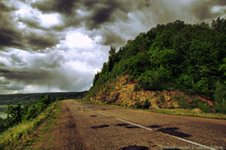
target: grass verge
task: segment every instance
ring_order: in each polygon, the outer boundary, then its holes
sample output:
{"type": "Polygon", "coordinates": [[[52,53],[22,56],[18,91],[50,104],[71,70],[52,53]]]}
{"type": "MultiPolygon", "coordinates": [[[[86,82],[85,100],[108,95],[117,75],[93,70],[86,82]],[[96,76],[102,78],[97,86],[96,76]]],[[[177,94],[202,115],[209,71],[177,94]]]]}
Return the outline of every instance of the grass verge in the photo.
{"type": "Polygon", "coordinates": [[[189,116],[194,117],[208,118],[219,119],[226,120],[226,114],[218,113],[209,113],[199,112],[195,112],[189,109],[141,109],[135,108],[124,106],[119,105],[109,104],[98,102],[93,102],[85,100],[79,99],[78,101],[80,102],[92,104],[105,105],[110,105],[110,106],[123,108],[135,110],[141,110],[151,112],[164,114],[175,115],[189,116]]]}
{"type": "Polygon", "coordinates": [[[197,117],[207,118],[220,119],[226,120],[226,116],[225,114],[217,113],[209,113],[199,112],[195,112],[189,109],[150,109],[147,111],[153,112],[165,114],[176,115],[188,116],[197,117]]]}
{"type": "Polygon", "coordinates": [[[35,136],[35,131],[44,121],[46,119],[53,113],[57,106],[59,106],[58,102],[55,102],[48,107],[38,116],[34,119],[30,121],[23,122],[11,128],[0,134],[0,149],[3,150],[14,149],[21,150],[19,149],[24,149],[28,146],[33,145],[36,134],[35,136]]]}
{"type": "Polygon", "coordinates": [[[47,149],[52,149],[51,147],[53,146],[54,142],[53,140],[55,135],[51,133],[56,127],[57,129],[57,122],[56,122],[59,115],[61,111],[61,109],[60,105],[57,105],[56,107],[48,118],[44,121],[42,125],[38,128],[37,133],[38,136],[36,136],[33,138],[33,142],[34,141],[32,145],[26,147],[27,150],[34,149],[34,150],[47,149]]]}

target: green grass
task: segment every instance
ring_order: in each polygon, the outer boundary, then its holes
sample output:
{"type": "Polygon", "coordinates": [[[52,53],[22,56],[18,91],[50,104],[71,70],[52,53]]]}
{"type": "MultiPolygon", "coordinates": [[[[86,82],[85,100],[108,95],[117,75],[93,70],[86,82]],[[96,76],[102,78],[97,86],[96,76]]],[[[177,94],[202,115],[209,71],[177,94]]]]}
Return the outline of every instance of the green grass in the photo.
{"type": "Polygon", "coordinates": [[[226,120],[226,116],[225,114],[217,113],[209,113],[199,112],[195,112],[189,109],[150,109],[147,111],[153,112],[165,114],[176,115],[190,116],[197,117],[208,118],[221,119],[226,120]]]}
{"type": "Polygon", "coordinates": [[[23,122],[11,128],[0,134],[0,148],[1,150],[16,149],[18,150],[23,149],[28,146],[33,144],[34,142],[34,138],[35,134],[34,133],[37,128],[43,123],[43,121],[47,119],[56,108],[58,104],[59,103],[55,102],[48,107],[38,116],[32,120],[30,121],[23,122]]]}
{"type": "Polygon", "coordinates": [[[38,135],[32,138],[34,142],[30,145],[25,148],[26,149],[28,150],[33,149],[51,149],[52,144],[54,135],[51,134],[51,131],[56,127],[56,123],[57,117],[61,111],[61,108],[58,104],[51,114],[40,127],[37,131],[38,133],[38,135]],[[42,146],[45,145],[44,147],[42,146]]]}

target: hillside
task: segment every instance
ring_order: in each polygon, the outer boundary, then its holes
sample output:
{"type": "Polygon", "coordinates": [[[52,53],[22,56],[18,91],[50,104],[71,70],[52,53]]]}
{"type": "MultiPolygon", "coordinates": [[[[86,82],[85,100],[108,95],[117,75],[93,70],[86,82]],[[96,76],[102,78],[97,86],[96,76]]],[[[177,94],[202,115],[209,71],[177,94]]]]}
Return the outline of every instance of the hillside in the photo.
{"type": "Polygon", "coordinates": [[[206,111],[212,111],[226,113],[226,53],[226,20],[220,18],[212,21],[211,25],[204,23],[192,25],[178,20],[174,22],[163,25],[158,25],[146,33],[139,34],[134,40],[128,41],[126,45],[117,51],[112,47],[109,52],[109,57],[108,62],[105,62],[101,71],[96,74],[93,82],[93,86],[87,95],[86,98],[92,101],[100,101],[106,103],[112,103],[129,106],[132,105],[139,107],[146,104],[149,107],[179,107],[186,108],[201,107],[206,111]],[[157,97],[162,104],[157,106],[157,100],[153,97],[157,97]],[[126,80],[122,84],[122,80],[126,80]]]}

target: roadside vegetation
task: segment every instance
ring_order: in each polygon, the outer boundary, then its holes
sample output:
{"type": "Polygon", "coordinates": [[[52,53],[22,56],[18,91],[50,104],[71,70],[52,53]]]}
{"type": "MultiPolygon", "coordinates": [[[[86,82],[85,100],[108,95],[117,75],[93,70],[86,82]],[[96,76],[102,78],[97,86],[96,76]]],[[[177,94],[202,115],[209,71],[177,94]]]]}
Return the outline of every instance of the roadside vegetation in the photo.
{"type": "MultiPolygon", "coordinates": [[[[214,105],[212,106],[202,101],[186,102],[182,99],[178,99],[179,108],[190,109],[194,107],[199,108],[204,112],[226,113],[226,48],[226,19],[220,18],[212,21],[211,25],[204,23],[191,25],[179,20],[165,25],[158,25],[146,33],[141,33],[133,40],[129,40],[126,45],[117,51],[114,47],[110,48],[108,61],[104,63],[101,71],[96,74],[93,82],[93,86],[86,96],[86,100],[96,96],[97,93],[105,88],[106,89],[107,84],[113,82],[117,77],[128,76],[127,83],[136,82],[137,84],[134,89],[134,91],[161,91],[165,90],[174,91],[179,91],[183,92],[187,95],[198,95],[212,101],[214,105]]],[[[148,103],[142,105],[137,102],[137,107],[144,107],[148,108],[148,103]]],[[[114,89],[108,88],[106,93],[111,93],[114,89]]],[[[106,101],[106,98],[102,98],[102,102],[106,101]]]]}
{"type": "Polygon", "coordinates": [[[3,120],[2,118],[0,121],[0,128],[2,133],[0,133],[0,149],[23,149],[27,146],[32,144],[34,139],[33,135],[34,136],[33,132],[42,124],[45,119],[54,114],[53,112],[56,108],[58,104],[47,95],[45,97],[41,97],[38,101],[38,103],[30,105],[31,106],[22,106],[20,103],[15,106],[8,106],[7,115],[8,115],[7,119],[3,120]]]}
{"type": "Polygon", "coordinates": [[[54,101],[56,100],[51,99],[47,94],[45,97],[41,97],[38,101],[37,103],[29,105],[23,105],[20,103],[19,103],[16,105],[8,105],[6,113],[7,113],[7,118],[2,121],[1,121],[2,126],[0,129],[1,133],[2,132],[7,129],[16,125],[24,121],[28,121],[33,119],[36,117],[44,110],[48,107],[48,105],[54,101]]]}
{"type": "Polygon", "coordinates": [[[199,117],[206,118],[221,119],[226,120],[226,115],[221,113],[208,113],[202,112],[197,109],[197,112],[196,109],[192,110],[188,109],[152,109],[147,111],[153,112],[166,114],[175,115],[179,115],[188,116],[199,117]]]}
{"type": "Polygon", "coordinates": [[[134,108],[126,106],[124,106],[116,104],[111,104],[103,103],[99,101],[95,101],[95,102],[84,99],[80,99],[77,101],[84,103],[92,104],[103,105],[107,105],[111,107],[115,107],[120,108],[134,110],[146,111],[150,112],[166,114],[173,115],[178,115],[194,117],[209,118],[215,119],[219,119],[226,120],[226,114],[220,113],[213,113],[203,112],[199,109],[195,109],[181,108],[171,108],[165,109],[167,108],[155,109],[149,109],[146,107],[138,107],[134,108]]]}

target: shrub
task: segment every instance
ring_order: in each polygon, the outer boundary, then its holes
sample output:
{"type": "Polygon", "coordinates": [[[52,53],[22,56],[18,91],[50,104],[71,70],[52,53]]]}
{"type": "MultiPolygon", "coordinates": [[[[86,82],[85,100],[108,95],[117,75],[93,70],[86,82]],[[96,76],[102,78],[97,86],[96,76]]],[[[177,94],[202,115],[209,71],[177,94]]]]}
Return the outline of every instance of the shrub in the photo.
{"type": "Polygon", "coordinates": [[[4,131],[6,127],[5,126],[5,122],[0,116],[0,133],[4,131]]]}
{"type": "Polygon", "coordinates": [[[141,89],[139,85],[135,85],[134,89],[135,93],[136,91],[140,91],[141,89]]]}
{"type": "Polygon", "coordinates": [[[202,112],[206,112],[206,113],[210,112],[210,108],[209,104],[208,104],[204,102],[199,102],[199,105],[198,103],[200,110],[201,108],[202,112]]]}
{"type": "Polygon", "coordinates": [[[215,104],[214,109],[215,107],[216,112],[225,113],[226,113],[226,86],[218,81],[217,83],[216,81],[216,89],[214,94],[215,104]]]}
{"type": "Polygon", "coordinates": [[[146,110],[147,109],[150,107],[150,103],[148,99],[146,99],[143,106],[146,110]]]}
{"type": "Polygon", "coordinates": [[[136,108],[142,108],[143,107],[141,103],[138,101],[137,100],[135,104],[136,108]]]}
{"type": "Polygon", "coordinates": [[[10,127],[21,122],[22,121],[23,111],[22,104],[20,103],[19,102],[16,106],[8,105],[8,110],[6,111],[9,117],[8,119],[7,117],[6,126],[9,127],[10,127]]]}

